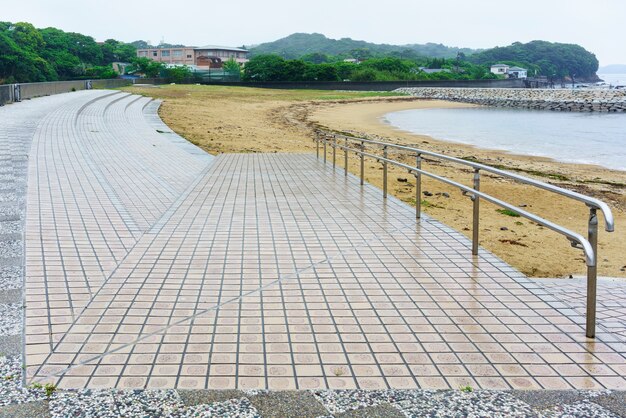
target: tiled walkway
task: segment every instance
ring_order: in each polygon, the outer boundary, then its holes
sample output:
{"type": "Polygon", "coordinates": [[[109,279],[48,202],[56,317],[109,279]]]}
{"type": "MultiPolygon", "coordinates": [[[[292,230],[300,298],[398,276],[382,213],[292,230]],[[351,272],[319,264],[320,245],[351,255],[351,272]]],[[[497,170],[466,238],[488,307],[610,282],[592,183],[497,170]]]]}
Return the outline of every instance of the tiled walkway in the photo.
{"type": "Polygon", "coordinates": [[[485,251],[472,259],[469,242],[460,234],[426,217],[416,225],[413,209],[392,198],[383,204],[379,191],[307,155],[255,154],[208,156],[170,132],[155,115],[158,105],[144,98],[111,92],[80,92],[72,100],[50,112],[38,125],[30,155],[26,255],[26,358],[28,381],[51,381],[63,387],[240,388],[296,389],[315,388],[456,388],[467,385],[485,388],[626,388],[626,348],[624,328],[626,285],[617,282],[600,285],[599,332],[595,341],[584,338],[584,306],[579,303],[583,283],[570,283],[566,294],[557,286],[530,280],[485,251]]]}

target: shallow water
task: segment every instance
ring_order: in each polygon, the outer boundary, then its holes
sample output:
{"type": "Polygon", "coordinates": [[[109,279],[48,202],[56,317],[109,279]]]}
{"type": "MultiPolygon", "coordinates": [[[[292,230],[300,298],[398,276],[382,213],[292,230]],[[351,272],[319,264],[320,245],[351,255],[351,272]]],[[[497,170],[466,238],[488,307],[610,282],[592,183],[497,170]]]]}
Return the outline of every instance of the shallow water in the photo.
{"type": "Polygon", "coordinates": [[[390,113],[383,117],[386,122],[400,129],[418,134],[427,135],[437,139],[473,145],[482,148],[502,150],[517,154],[548,157],[565,162],[595,164],[613,169],[626,170],[626,113],[612,114],[602,113],[558,112],[492,108],[459,108],[457,109],[416,109],[390,113]]]}

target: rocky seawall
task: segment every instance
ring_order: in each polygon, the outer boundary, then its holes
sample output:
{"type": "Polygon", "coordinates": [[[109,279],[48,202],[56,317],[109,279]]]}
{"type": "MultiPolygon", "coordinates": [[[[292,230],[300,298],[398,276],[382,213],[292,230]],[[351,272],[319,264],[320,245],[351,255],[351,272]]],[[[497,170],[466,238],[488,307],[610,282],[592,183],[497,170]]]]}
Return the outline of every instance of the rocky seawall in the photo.
{"type": "Polygon", "coordinates": [[[558,89],[534,89],[474,88],[401,88],[394,91],[426,99],[434,99],[463,102],[498,107],[503,107],[558,111],[599,112],[626,112],[626,90],[590,89],[580,90],[558,89]]]}

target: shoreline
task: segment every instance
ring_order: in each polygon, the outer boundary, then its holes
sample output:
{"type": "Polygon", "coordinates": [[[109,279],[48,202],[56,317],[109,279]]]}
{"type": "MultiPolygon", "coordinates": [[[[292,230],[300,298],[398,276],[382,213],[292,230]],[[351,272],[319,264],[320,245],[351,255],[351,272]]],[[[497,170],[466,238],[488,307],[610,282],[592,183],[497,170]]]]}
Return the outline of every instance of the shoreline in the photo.
{"type": "Polygon", "coordinates": [[[461,157],[467,154],[480,154],[488,161],[499,163],[507,160],[512,169],[523,168],[529,166],[547,170],[556,173],[572,173],[581,177],[587,176],[597,178],[599,174],[605,175],[609,180],[623,180],[626,187],[626,170],[614,169],[595,164],[561,161],[546,156],[521,154],[509,150],[481,147],[477,145],[436,138],[426,134],[420,134],[397,127],[383,120],[386,114],[404,110],[425,109],[444,109],[482,107],[481,105],[435,100],[427,100],[417,99],[416,101],[400,102],[367,102],[331,104],[322,104],[312,111],[309,120],[315,123],[339,123],[348,131],[359,132],[358,126],[362,132],[397,140],[403,143],[421,144],[428,145],[423,148],[442,148],[445,154],[453,150],[458,152],[457,156],[461,157]],[[365,107],[377,107],[373,111],[362,109],[365,107]],[[350,118],[346,118],[346,113],[350,113],[350,118]],[[350,119],[356,119],[353,124],[350,119]],[[337,105],[343,108],[338,110],[337,105]],[[324,117],[320,121],[319,116],[324,117]],[[334,112],[335,116],[329,115],[334,112]]]}
{"type": "MultiPolygon", "coordinates": [[[[605,200],[610,205],[616,219],[617,231],[611,234],[601,232],[599,250],[599,274],[608,277],[626,277],[626,236],[620,233],[621,227],[626,224],[626,172],[589,164],[561,162],[547,157],[518,154],[504,150],[493,150],[456,142],[443,140],[403,130],[385,122],[384,116],[391,112],[414,109],[476,107],[472,104],[434,100],[418,100],[409,102],[389,102],[318,104],[311,109],[307,120],[334,130],[417,146],[432,151],[463,158],[473,158],[482,163],[504,169],[605,200]]],[[[585,271],[581,253],[572,249],[563,237],[524,219],[502,216],[489,205],[483,205],[490,209],[481,208],[481,245],[529,276],[540,277],[565,277],[581,275],[585,271]]],[[[588,211],[576,202],[530,187],[501,179],[490,178],[483,183],[484,190],[511,203],[528,205],[532,212],[575,231],[586,234],[588,211]]],[[[471,232],[470,205],[457,197],[443,198],[436,193],[458,194],[458,190],[430,181],[425,181],[422,189],[434,193],[433,197],[421,197],[429,202],[424,212],[469,236],[471,232]]],[[[411,183],[396,183],[396,177],[407,177],[405,172],[394,170],[390,175],[390,191],[409,204],[414,193],[411,183]]],[[[428,170],[466,184],[471,185],[471,176],[446,164],[431,165],[428,170]]],[[[383,184],[378,172],[366,171],[366,179],[379,187],[383,184]]]]}
{"type": "MultiPolygon", "coordinates": [[[[539,160],[549,162],[555,164],[563,164],[580,166],[595,170],[600,169],[626,173],[626,168],[623,169],[604,166],[600,164],[585,162],[560,160],[556,158],[544,155],[539,155],[516,152],[501,148],[482,146],[476,144],[461,142],[456,140],[440,138],[424,133],[420,133],[398,127],[386,119],[387,114],[406,111],[417,110],[419,109],[406,109],[402,110],[389,112],[383,114],[378,117],[378,121],[382,124],[389,127],[395,131],[405,134],[421,137],[427,137],[432,139],[432,141],[446,143],[462,147],[467,147],[485,151],[492,151],[504,154],[512,157],[527,158],[539,161],[539,160]]],[[[507,111],[515,112],[519,111],[542,112],[546,111],[519,108],[519,109],[508,108],[507,111]]],[[[443,110],[461,107],[431,107],[427,109],[436,109],[443,110]]],[[[491,108],[490,106],[478,105],[473,105],[474,108],[491,108]]]]}

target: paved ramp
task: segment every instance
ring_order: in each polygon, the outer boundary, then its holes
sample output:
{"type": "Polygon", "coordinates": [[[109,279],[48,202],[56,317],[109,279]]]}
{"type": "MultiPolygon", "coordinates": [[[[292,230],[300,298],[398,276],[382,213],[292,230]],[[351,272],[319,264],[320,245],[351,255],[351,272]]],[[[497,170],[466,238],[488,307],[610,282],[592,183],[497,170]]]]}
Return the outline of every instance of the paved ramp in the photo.
{"type": "Polygon", "coordinates": [[[73,93],[52,106],[46,98],[33,134],[29,165],[26,252],[26,360],[28,381],[53,382],[63,387],[303,389],[314,388],[457,388],[461,386],[496,388],[625,388],[624,284],[601,284],[598,339],[585,339],[583,310],[578,302],[582,284],[570,284],[567,293],[528,279],[486,251],[473,258],[467,238],[426,216],[416,224],[413,209],[391,197],[383,204],[379,190],[331,168],[311,155],[265,154],[223,155],[213,158],[171,132],[156,116],[157,102],[123,93],[103,91],[73,93]]]}

